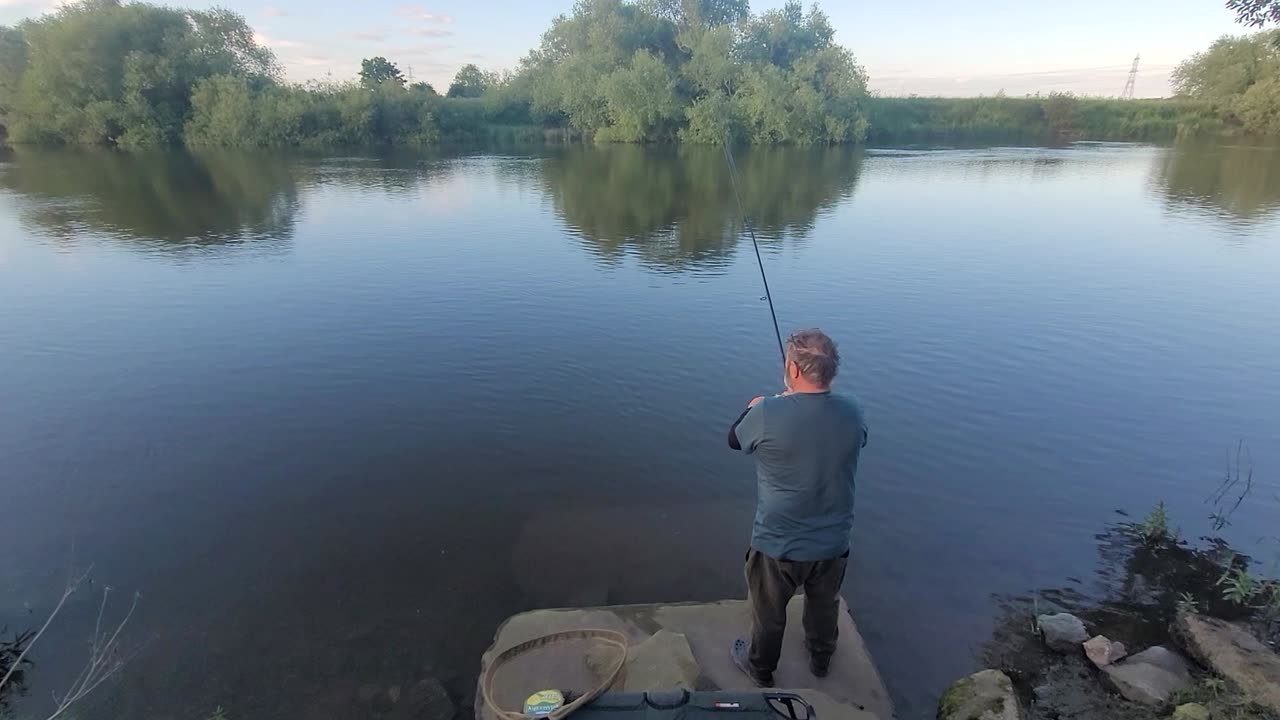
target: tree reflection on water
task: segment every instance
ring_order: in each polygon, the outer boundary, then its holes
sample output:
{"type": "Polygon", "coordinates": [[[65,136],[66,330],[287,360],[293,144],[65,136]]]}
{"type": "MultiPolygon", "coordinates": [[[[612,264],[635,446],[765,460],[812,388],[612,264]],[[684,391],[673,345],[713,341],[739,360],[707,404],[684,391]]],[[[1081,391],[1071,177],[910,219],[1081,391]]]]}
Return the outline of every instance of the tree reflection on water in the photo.
{"type": "Polygon", "coordinates": [[[14,153],[14,163],[0,174],[0,189],[14,191],[25,198],[21,210],[23,218],[61,243],[74,243],[83,232],[103,233],[126,240],[146,242],[151,249],[177,250],[239,243],[248,240],[288,240],[298,211],[297,166],[290,158],[273,153],[220,151],[205,153],[166,151],[130,153],[102,150],[65,151],[21,149],[14,153]]]}
{"type": "Polygon", "coordinates": [[[1270,218],[1280,206],[1280,146],[1256,144],[1243,140],[1237,143],[1188,142],[1169,147],[1153,168],[1153,182],[1171,208],[1206,213],[1227,221],[1252,223],[1270,218]]]}
{"type": "MultiPolygon", "coordinates": [[[[704,147],[658,148],[627,145],[570,149],[541,163],[541,180],[563,222],[582,238],[586,249],[609,263],[631,253],[651,268],[675,270],[722,267],[729,261],[742,229],[724,154],[720,149],[704,147]]],[[[817,215],[853,194],[862,165],[862,151],[849,148],[773,148],[737,149],[739,188],[747,216],[763,244],[803,237],[813,226],[817,215]]]]}

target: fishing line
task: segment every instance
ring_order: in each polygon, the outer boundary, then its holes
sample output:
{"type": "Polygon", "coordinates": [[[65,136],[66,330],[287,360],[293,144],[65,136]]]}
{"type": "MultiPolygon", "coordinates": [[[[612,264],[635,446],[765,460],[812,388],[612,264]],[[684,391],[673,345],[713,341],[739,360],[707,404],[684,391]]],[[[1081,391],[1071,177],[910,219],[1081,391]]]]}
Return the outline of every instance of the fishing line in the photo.
{"type": "Polygon", "coordinates": [[[723,146],[732,188],[739,212],[740,218],[750,237],[755,253],[771,315],[779,350],[785,367],[786,361],[785,352],[770,290],[758,243],[753,229],[747,219],[741,197],[738,189],[736,164],[729,144],[730,139],[727,133],[723,146]]]}

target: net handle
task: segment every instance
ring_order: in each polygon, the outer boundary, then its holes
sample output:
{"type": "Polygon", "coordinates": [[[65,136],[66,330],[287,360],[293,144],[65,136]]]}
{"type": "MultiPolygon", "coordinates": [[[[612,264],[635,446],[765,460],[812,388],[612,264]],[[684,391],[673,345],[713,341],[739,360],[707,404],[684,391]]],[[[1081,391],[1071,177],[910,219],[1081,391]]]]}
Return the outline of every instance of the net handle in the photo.
{"type": "Polygon", "coordinates": [[[500,720],[528,720],[529,716],[523,713],[505,710],[498,705],[493,696],[493,686],[497,671],[503,665],[521,655],[553,643],[568,640],[598,640],[619,650],[619,657],[602,681],[573,701],[556,709],[546,716],[546,720],[560,720],[596,699],[615,683],[627,661],[628,641],[626,636],[616,631],[600,629],[581,629],[553,633],[518,644],[497,655],[488,665],[481,682],[481,691],[484,702],[500,720]]]}

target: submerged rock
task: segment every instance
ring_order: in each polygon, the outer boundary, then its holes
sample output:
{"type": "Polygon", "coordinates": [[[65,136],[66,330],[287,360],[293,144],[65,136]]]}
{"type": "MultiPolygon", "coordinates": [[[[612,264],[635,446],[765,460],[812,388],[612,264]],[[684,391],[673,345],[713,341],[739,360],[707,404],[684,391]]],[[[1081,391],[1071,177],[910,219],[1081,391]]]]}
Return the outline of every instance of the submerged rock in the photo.
{"type": "Polygon", "coordinates": [[[1022,710],[1009,677],[1002,672],[995,670],[984,670],[959,681],[952,685],[942,696],[937,715],[938,720],[1022,720],[1022,710]]]}
{"type": "Polygon", "coordinates": [[[411,687],[405,695],[404,702],[397,703],[391,717],[395,720],[452,720],[456,713],[456,707],[441,682],[434,678],[424,678],[411,687]]]}
{"type": "Polygon", "coordinates": [[[1190,664],[1186,659],[1162,646],[1155,646],[1115,664],[1103,668],[1104,676],[1113,688],[1128,700],[1150,705],[1165,705],[1172,695],[1191,686],[1190,664]]]}
{"type": "Polygon", "coordinates": [[[1084,657],[1073,658],[1048,664],[1034,689],[1034,700],[1025,709],[1028,720],[1167,720],[1167,714],[1156,708],[1134,703],[1117,694],[1099,680],[1095,671],[1084,657]]]}
{"type": "Polygon", "coordinates": [[[1244,628],[1225,621],[1182,611],[1176,620],[1172,629],[1174,635],[1190,655],[1203,665],[1234,683],[1249,700],[1276,713],[1280,713],[1280,656],[1265,646],[1244,628]]]}
{"type": "Polygon", "coordinates": [[[381,691],[380,687],[376,684],[366,683],[357,689],[357,696],[360,701],[364,703],[371,702],[381,691]]]}
{"type": "Polygon", "coordinates": [[[1210,711],[1202,705],[1195,703],[1187,703],[1177,707],[1171,717],[1171,720],[1210,720],[1210,711]]]}
{"type": "Polygon", "coordinates": [[[1082,643],[1089,639],[1089,635],[1084,623],[1077,617],[1068,613],[1060,613],[1052,615],[1039,615],[1036,619],[1043,641],[1053,650],[1066,654],[1077,652],[1082,643]]]}
{"type": "Polygon", "coordinates": [[[1109,639],[1104,636],[1098,635],[1083,643],[1083,647],[1087,657],[1097,668],[1101,669],[1124,658],[1128,654],[1124,644],[1109,639]]]}

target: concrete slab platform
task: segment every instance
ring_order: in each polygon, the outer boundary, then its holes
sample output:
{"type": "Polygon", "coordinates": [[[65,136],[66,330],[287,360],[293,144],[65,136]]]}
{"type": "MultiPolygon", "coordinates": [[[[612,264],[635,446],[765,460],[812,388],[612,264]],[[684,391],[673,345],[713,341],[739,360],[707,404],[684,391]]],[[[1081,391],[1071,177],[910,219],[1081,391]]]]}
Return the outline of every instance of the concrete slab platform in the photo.
{"type": "MultiPolygon", "coordinates": [[[[628,636],[634,647],[661,629],[684,635],[701,670],[697,690],[752,690],[756,689],[732,662],[728,653],[734,640],[749,632],[749,619],[745,601],[722,601],[713,603],[655,604],[530,611],[511,617],[499,628],[493,645],[482,659],[481,677],[492,658],[507,648],[546,634],[565,630],[592,628],[617,630],[628,636]]],[[[809,672],[801,625],[803,598],[799,595],[788,605],[788,625],[780,664],[775,676],[778,687],[794,691],[810,700],[822,720],[894,720],[893,704],[853,619],[843,601],[837,649],[828,678],[817,679],[809,672]]],[[[527,694],[547,687],[584,688],[595,683],[583,659],[591,644],[585,641],[545,650],[542,656],[525,656],[500,671],[498,702],[508,709],[518,709],[527,694]]],[[[476,718],[492,720],[495,716],[484,708],[477,691],[476,718]]]]}

